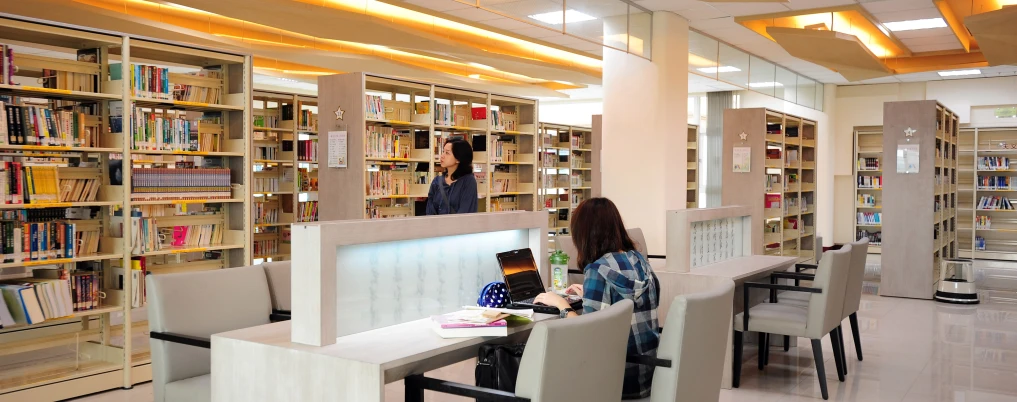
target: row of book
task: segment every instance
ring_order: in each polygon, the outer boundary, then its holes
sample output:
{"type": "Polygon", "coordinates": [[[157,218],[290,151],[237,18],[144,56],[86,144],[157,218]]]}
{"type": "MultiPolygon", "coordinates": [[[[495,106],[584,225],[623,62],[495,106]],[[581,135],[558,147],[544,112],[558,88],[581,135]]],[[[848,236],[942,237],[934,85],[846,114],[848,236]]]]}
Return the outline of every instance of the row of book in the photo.
{"type": "Polygon", "coordinates": [[[856,239],[869,238],[869,246],[881,246],[881,231],[870,231],[858,229],[856,233],[856,239]]]}
{"type": "Polygon", "coordinates": [[[305,168],[299,168],[297,172],[298,176],[299,191],[318,191],[318,183],[317,172],[312,177],[311,170],[305,168]]]}
{"type": "Polygon", "coordinates": [[[412,204],[405,204],[393,202],[390,203],[388,200],[382,201],[369,200],[366,204],[365,218],[370,219],[392,218],[405,217],[410,217],[414,216],[414,206],[416,202],[412,204]]]}
{"type": "Polygon", "coordinates": [[[230,174],[230,169],[226,168],[132,168],[132,199],[136,200],[177,199],[231,199],[232,192],[230,174]]]}
{"type": "Polygon", "coordinates": [[[302,131],[308,131],[317,132],[317,127],[318,120],[317,115],[312,110],[302,109],[299,113],[298,118],[299,123],[298,125],[302,131]]]}
{"type": "Polygon", "coordinates": [[[279,117],[270,115],[253,115],[253,124],[255,129],[262,128],[278,128],[279,122],[279,117]]]}
{"type": "Polygon", "coordinates": [[[977,190],[1017,190],[1017,180],[1015,180],[1013,176],[979,176],[977,180],[977,190]]]}
{"type": "Polygon", "coordinates": [[[135,108],[131,127],[132,139],[132,149],[139,150],[194,151],[207,152],[219,152],[221,148],[221,136],[216,133],[209,133],[206,131],[222,131],[221,120],[219,116],[204,116],[200,119],[193,120],[189,119],[185,115],[170,111],[153,111],[149,109],[135,108]],[[212,130],[201,131],[206,127],[211,127],[212,130]]]}
{"type": "Polygon", "coordinates": [[[0,225],[0,245],[2,245],[3,259],[5,263],[28,261],[38,261],[71,258],[82,255],[91,255],[96,253],[98,248],[98,232],[94,231],[86,232],[78,232],[76,223],[72,220],[58,220],[42,222],[26,222],[18,220],[1,220],[0,225]]]}
{"type": "Polygon", "coordinates": [[[413,183],[413,176],[410,172],[386,170],[381,170],[377,171],[367,171],[367,196],[376,196],[409,195],[411,187],[413,183]]]}
{"type": "Polygon", "coordinates": [[[169,69],[162,67],[138,64],[132,64],[129,68],[130,71],[125,71],[123,63],[109,64],[110,80],[116,80],[129,79],[131,86],[131,95],[137,97],[162,100],[173,100],[169,78],[169,69]]]}
{"type": "Polygon", "coordinates": [[[491,138],[491,148],[489,156],[491,163],[508,162],[514,162],[517,160],[518,146],[512,138],[500,137],[491,138]]]}
{"type": "Polygon", "coordinates": [[[518,210],[518,202],[516,196],[502,196],[498,197],[491,198],[491,212],[512,211],[518,210]]]}
{"type": "Polygon", "coordinates": [[[881,170],[880,159],[871,157],[869,158],[859,158],[857,162],[857,169],[861,171],[868,170],[881,170]]]}
{"type": "Polygon", "coordinates": [[[774,186],[781,184],[781,175],[777,174],[767,174],[766,177],[765,187],[765,191],[769,192],[774,190],[774,186]]]}
{"type": "Polygon", "coordinates": [[[179,225],[167,227],[160,227],[156,218],[148,218],[142,217],[139,221],[139,228],[134,245],[134,252],[138,254],[162,250],[172,247],[204,247],[222,244],[224,236],[224,228],[222,224],[211,224],[179,225]]]}
{"type": "Polygon", "coordinates": [[[881,225],[881,212],[858,212],[857,215],[857,224],[862,225],[881,225]]]}
{"type": "Polygon", "coordinates": [[[76,91],[85,92],[98,92],[98,76],[93,74],[81,73],[48,69],[43,69],[42,74],[43,86],[47,88],[76,91]]]}
{"type": "Polygon", "coordinates": [[[71,110],[56,110],[40,106],[26,105],[20,106],[0,101],[0,144],[81,147],[96,146],[98,142],[97,135],[97,130],[90,126],[85,113],[71,110]]]}
{"type": "Polygon", "coordinates": [[[298,207],[297,222],[314,222],[318,221],[318,201],[307,201],[303,202],[299,202],[298,207]]]}
{"type": "Polygon", "coordinates": [[[500,110],[491,110],[490,115],[491,128],[494,130],[509,131],[516,131],[518,128],[518,122],[519,116],[515,111],[505,110],[503,108],[500,110]]]}
{"type": "Polygon", "coordinates": [[[299,140],[297,145],[298,157],[298,161],[309,162],[317,162],[318,160],[317,154],[318,140],[316,139],[310,139],[308,140],[299,140]]]}
{"type": "Polygon", "coordinates": [[[6,44],[0,44],[0,67],[5,66],[9,67],[5,69],[0,68],[0,84],[13,84],[13,78],[16,67],[14,60],[15,53],[12,47],[6,44]]]}
{"type": "Polygon", "coordinates": [[[391,127],[384,127],[371,125],[367,127],[365,142],[365,156],[369,158],[409,158],[412,144],[413,142],[408,133],[398,131],[391,127]]]}
{"type": "Polygon", "coordinates": [[[1000,196],[982,196],[979,200],[976,209],[981,210],[1015,210],[1014,206],[1012,202],[1009,198],[1000,196]]]}
{"type": "Polygon", "coordinates": [[[68,201],[63,197],[69,197],[66,192],[59,184],[57,166],[27,166],[22,162],[11,162],[5,161],[0,163],[0,191],[5,204],[35,204],[54,203],[68,201]]]}
{"type": "Polygon", "coordinates": [[[974,225],[976,229],[991,229],[991,217],[983,215],[979,215],[975,217],[974,225]]]}
{"type": "Polygon", "coordinates": [[[385,100],[380,96],[367,94],[365,101],[365,111],[367,119],[381,120],[385,120],[385,108],[384,104],[385,100]]]}
{"type": "MultiPolygon", "coordinates": [[[[195,102],[199,103],[216,104],[221,103],[222,97],[222,88],[221,84],[215,87],[210,87],[194,85],[178,84],[174,84],[173,93],[173,99],[177,101],[195,102]]],[[[222,79],[222,71],[203,69],[200,71],[187,74],[203,77],[222,79]]]]}
{"type": "Polygon", "coordinates": [[[263,256],[274,256],[280,252],[280,239],[267,239],[265,240],[255,240],[253,243],[253,253],[256,259],[263,256]]]}
{"type": "Polygon", "coordinates": [[[274,224],[279,222],[280,211],[277,204],[266,202],[254,202],[252,205],[252,213],[254,217],[254,224],[274,224]]]}
{"type": "Polygon", "coordinates": [[[277,177],[259,177],[255,176],[253,180],[253,192],[276,192],[280,191],[280,179],[277,177]]]}
{"type": "Polygon", "coordinates": [[[882,188],[882,176],[858,175],[856,179],[858,188],[863,189],[878,189],[882,188]]]}
{"type": "Polygon", "coordinates": [[[96,272],[84,271],[76,271],[72,273],[62,269],[34,269],[32,278],[24,278],[0,282],[0,292],[3,296],[0,300],[0,328],[21,325],[33,325],[48,320],[69,317],[77,312],[96,309],[101,306],[99,294],[101,278],[96,272]]]}
{"type": "Polygon", "coordinates": [[[272,146],[254,146],[254,159],[267,160],[276,160],[279,154],[278,147],[272,146]]]}
{"type": "Polygon", "coordinates": [[[436,103],[434,111],[434,122],[436,125],[451,126],[468,126],[471,115],[470,105],[454,105],[440,103],[436,103]]]}
{"type": "Polygon", "coordinates": [[[492,179],[491,192],[494,193],[517,192],[519,180],[518,177],[505,177],[500,175],[496,173],[496,176],[492,179]]]}
{"type": "Polygon", "coordinates": [[[764,207],[768,209],[775,209],[782,208],[783,204],[782,203],[782,195],[778,194],[766,194],[765,196],[764,207]]]}
{"type": "Polygon", "coordinates": [[[860,207],[876,207],[878,202],[877,198],[871,194],[858,194],[857,201],[857,205],[860,207]]]}
{"type": "Polygon", "coordinates": [[[977,170],[987,170],[991,171],[996,170],[1010,170],[1008,157],[979,157],[977,161],[977,170]]]}
{"type": "Polygon", "coordinates": [[[976,236],[974,243],[975,249],[979,251],[985,251],[986,249],[986,239],[981,236],[976,236]]]}

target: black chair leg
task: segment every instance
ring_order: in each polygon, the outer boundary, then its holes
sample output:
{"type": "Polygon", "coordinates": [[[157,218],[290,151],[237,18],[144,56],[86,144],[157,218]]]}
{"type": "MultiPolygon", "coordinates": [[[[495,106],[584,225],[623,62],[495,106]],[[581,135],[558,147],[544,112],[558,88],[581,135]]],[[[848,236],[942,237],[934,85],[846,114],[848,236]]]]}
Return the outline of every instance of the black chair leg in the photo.
{"type": "Polygon", "coordinates": [[[423,376],[421,375],[411,375],[404,378],[405,398],[404,397],[405,402],[424,402],[424,389],[421,385],[420,382],[423,376]]]}
{"type": "Polygon", "coordinates": [[[838,326],[837,330],[840,343],[840,349],[842,366],[842,370],[845,376],[849,375],[848,374],[847,361],[846,355],[845,338],[842,326],[838,326]]]}
{"type": "Polygon", "coordinates": [[[743,351],[743,334],[739,331],[734,331],[733,338],[733,355],[732,368],[733,372],[732,379],[732,384],[733,388],[738,388],[740,385],[740,376],[743,363],[742,357],[743,351]]]}
{"type": "Polygon", "coordinates": [[[856,351],[857,360],[861,361],[863,360],[862,349],[860,338],[859,327],[858,322],[857,313],[853,313],[849,315],[849,319],[852,331],[853,338],[856,351]]]}
{"type": "Polygon", "coordinates": [[[840,351],[840,342],[838,333],[839,332],[835,329],[830,332],[832,346],[838,378],[839,382],[844,382],[845,380],[843,369],[843,366],[841,358],[842,355],[840,351]]]}
{"type": "Polygon", "coordinates": [[[766,341],[764,349],[764,366],[765,366],[769,364],[770,351],[771,337],[772,338],[770,334],[766,334],[766,341]]]}
{"type": "Polygon", "coordinates": [[[785,335],[783,338],[783,347],[785,352],[788,352],[790,348],[790,336],[785,335]]]}
{"type": "Polygon", "coordinates": [[[822,350],[821,340],[817,339],[812,339],[811,341],[816,365],[817,375],[820,385],[821,393],[824,400],[828,400],[828,391],[825,373],[824,360],[822,350]]]}
{"type": "Polygon", "coordinates": [[[758,335],[758,341],[759,345],[757,360],[758,369],[763,371],[765,364],[765,351],[767,350],[766,343],[766,338],[767,338],[765,333],[759,332],[758,335]]]}

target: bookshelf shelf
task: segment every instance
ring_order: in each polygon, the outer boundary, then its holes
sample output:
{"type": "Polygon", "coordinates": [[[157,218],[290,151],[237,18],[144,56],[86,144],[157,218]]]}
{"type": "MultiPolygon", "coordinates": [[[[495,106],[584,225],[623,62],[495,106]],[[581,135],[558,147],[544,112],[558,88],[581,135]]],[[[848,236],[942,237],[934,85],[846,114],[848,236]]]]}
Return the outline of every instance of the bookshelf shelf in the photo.
{"type": "Polygon", "coordinates": [[[958,143],[962,152],[959,156],[959,163],[962,168],[958,170],[958,226],[965,228],[965,233],[959,236],[957,241],[961,257],[1017,261],[1017,233],[1011,215],[1017,210],[998,201],[986,202],[990,200],[1006,200],[1011,206],[1017,199],[1012,193],[1017,193],[1017,189],[1013,189],[1012,181],[1017,179],[1009,162],[1017,153],[1017,149],[999,149],[1017,143],[1017,127],[1000,127],[965,128],[960,130],[958,143]],[[986,220],[990,227],[974,224],[981,220],[986,220]]]}
{"type": "MultiPolygon", "coordinates": [[[[876,212],[881,213],[882,207],[882,187],[871,187],[878,182],[881,186],[883,173],[882,142],[882,126],[868,126],[866,127],[856,127],[854,131],[854,146],[856,163],[854,164],[855,192],[855,216],[859,218],[863,214],[876,212]],[[879,206],[870,206],[874,204],[879,206]]],[[[869,237],[871,242],[876,242],[882,237],[881,226],[857,224],[858,218],[854,227],[855,239],[869,237]]],[[[878,254],[879,252],[870,247],[869,254],[878,254]]]]}
{"type": "MultiPolygon", "coordinates": [[[[959,121],[957,115],[936,101],[884,102],[884,112],[881,161],[897,166],[897,155],[903,147],[917,147],[918,167],[907,172],[901,167],[890,169],[883,168],[882,217],[881,255],[882,269],[879,287],[880,295],[887,296],[931,299],[937,282],[942,259],[959,257],[956,230],[958,226],[957,208],[965,206],[956,193],[958,180],[963,180],[958,173],[958,150],[964,147],[958,140],[959,121]],[[916,206],[933,204],[934,208],[916,208],[916,206]]],[[[860,159],[855,168],[864,168],[868,163],[860,159]]]]}
{"type": "Polygon", "coordinates": [[[817,197],[816,185],[818,176],[814,170],[817,154],[815,144],[818,132],[816,122],[780,112],[757,108],[725,110],[723,140],[723,174],[722,205],[750,205],[764,217],[764,222],[753,227],[753,253],[799,257],[799,261],[807,261],[815,256],[815,241],[812,234],[803,234],[803,228],[815,228],[817,197]],[[737,147],[740,152],[748,148],[750,165],[742,168],[740,172],[734,172],[734,152],[737,147]]]}
{"type": "Polygon", "coordinates": [[[63,281],[75,289],[71,297],[93,294],[91,310],[75,303],[71,309],[47,307],[37,323],[22,322],[0,329],[0,354],[18,353],[17,362],[0,362],[0,400],[45,400],[79,396],[116,388],[128,388],[151,379],[146,322],[136,314],[144,306],[143,285],[145,272],[187,271],[190,266],[223,268],[250,265],[251,251],[246,244],[250,229],[250,150],[251,57],[138,38],[127,35],[0,16],[0,43],[18,42],[11,59],[0,53],[0,102],[11,110],[53,120],[54,131],[38,129],[23,138],[0,138],[0,158],[8,175],[15,169],[32,184],[19,197],[52,201],[0,205],[3,222],[16,222],[0,232],[8,241],[3,254],[21,253],[23,248],[10,249],[10,236],[26,230],[75,236],[29,261],[0,263],[0,277],[15,280],[40,274],[74,279],[50,279],[54,284],[63,281]],[[219,179],[217,192],[231,198],[210,200],[218,194],[169,190],[168,177],[199,183],[219,179]],[[223,235],[225,245],[192,248],[173,246],[176,234],[193,227],[193,237],[223,235]],[[144,93],[134,83],[157,76],[169,81],[144,93]],[[155,135],[156,120],[176,129],[172,137],[155,135]],[[33,158],[30,171],[19,164],[33,158]],[[129,325],[112,326],[114,318],[129,325]],[[193,222],[206,223],[200,230],[193,222]]]}
{"type": "Polygon", "coordinates": [[[378,124],[387,126],[400,127],[405,127],[428,129],[431,126],[427,123],[421,123],[405,121],[392,120],[388,120],[372,119],[369,118],[364,120],[369,124],[378,124]]]}
{"type": "Polygon", "coordinates": [[[538,158],[536,162],[540,173],[540,186],[538,190],[542,206],[548,213],[548,221],[550,250],[554,250],[554,235],[568,234],[572,213],[581,201],[596,196],[600,193],[598,175],[599,155],[589,150],[599,149],[601,144],[596,121],[600,118],[595,116],[594,128],[550,123],[539,123],[538,158]]]}

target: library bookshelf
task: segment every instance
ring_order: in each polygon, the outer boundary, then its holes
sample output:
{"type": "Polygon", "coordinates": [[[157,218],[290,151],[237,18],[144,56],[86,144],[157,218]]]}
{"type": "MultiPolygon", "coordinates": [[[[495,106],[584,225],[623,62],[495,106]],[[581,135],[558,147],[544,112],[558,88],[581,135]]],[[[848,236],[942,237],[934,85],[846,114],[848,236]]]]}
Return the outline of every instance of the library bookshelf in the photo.
{"type": "Polygon", "coordinates": [[[1015,261],[1017,257],[1017,182],[1017,127],[962,128],[959,133],[958,202],[957,227],[959,234],[958,244],[960,257],[970,258],[1015,261]]]}
{"type": "Polygon", "coordinates": [[[541,186],[539,190],[540,203],[544,209],[548,211],[548,224],[550,240],[550,251],[554,250],[554,236],[569,234],[572,211],[583,201],[600,193],[600,184],[594,177],[594,173],[599,171],[599,157],[601,141],[592,128],[587,127],[547,123],[540,123],[539,167],[541,186]]]}
{"type": "MultiPolygon", "coordinates": [[[[346,167],[336,168],[324,167],[318,171],[319,196],[329,207],[319,211],[320,220],[366,219],[417,216],[426,215],[426,201],[431,181],[442,171],[438,159],[443,146],[450,138],[460,138],[469,142],[474,150],[474,170],[478,188],[478,212],[524,210],[533,211],[538,209],[537,102],[531,100],[359,72],[319,77],[319,105],[324,117],[318,128],[319,137],[327,138],[329,132],[346,132],[346,167]]],[[[318,142],[318,154],[327,155],[329,141],[318,142]]]]}
{"type": "Polygon", "coordinates": [[[0,135],[0,159],[6,174],[0,176],[3,252],[0,275],[6,290],[40,289],[68,285],[73,304],[60,306],[51,300],[34,319],[17,319],[0,330],[0,401],[60,400],[116,388],[126,388],[152,379],[144,291],[144,275],[249,265],[250,180],[249,155],[251,56],[173,44],[111,32],[1,16],[0,44],[11,44],[3,51],[0,96],[4,114],[25,119],[3,122],[4,135],[0,135]],[[23,285],[37,274],[64,276],[44,284],[23,285]],[[19,232],[31,234],[26,242],[19,232]]]}
{"type": "Polygon", "coordinates": [[[815,231],[817,198],[816,178],[816,122],[768,109],[725,109],[723,139],[724,147],[722,205],[751,205],[756,215],[764,217],[764,222],[753,228],[753,242],[761,246],[752,250],[771,255],[792,256],[806,262],[815,258],[815,231]],[[739,172],[735,171],[735,152],[749,157],[748,163],[743,159],[739,161],[739,172]]]}
{"type": "Polygon", "coordinates": [[[882,204],[882,233],[880,294],[886,296],[931,299],[938,279],[942,259],[958,257],[957,215],[958,201],[958,116],[937,101],[884,102],[882,161],[893,161],[893,165],[882,172],[884,180],[882,204]]]}
{"type": "Polygon", "coordinates": [[[252,255],[255,263],[290,259],[290,224],[317,221],[317,101],[316,97],[281,92],[255,91],[253,95],[252,183],[252,255]]]}
{"type": "Polygon", "coordinates": [[[881,253],[882,228],[883,172],[883,132],[881,126],[862,126],[854,128],[854,152],[855,156],[854,175],[855,180],[854,191],[855,196],[854,205],[855,216],[854,223],[855,241],[867,236],[870,241],[868,253],[873,254],[881,253]]]}
{"type": "Polygon", "coordinates": [[[699,205],[699,168],[699,126],[690,124],[689,123],[688,128],[687,161],[687,185],[686,208],[697,208],[699,205]]]}

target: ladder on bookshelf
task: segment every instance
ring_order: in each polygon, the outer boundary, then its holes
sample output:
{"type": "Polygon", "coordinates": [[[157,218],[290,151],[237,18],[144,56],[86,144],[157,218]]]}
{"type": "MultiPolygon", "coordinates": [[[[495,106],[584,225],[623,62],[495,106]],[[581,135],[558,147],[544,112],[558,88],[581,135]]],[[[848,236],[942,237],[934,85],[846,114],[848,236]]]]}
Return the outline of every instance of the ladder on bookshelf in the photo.
{"type": "MultiPolygon", "coordinates": [[[[319,77],[319,101],[324,113],[337,115],[320,124],[319,134],[344,130],[347,134],[347,167],[343,169],[324,169],[319,171],[319,195],[331,207],[320,211],[321,220],[332,220],[420,216],[426,214],[426,199],[431,181],[443,170],[438,163],[439,151],[449,138],[462,138],[474,148],[474,171],[478,184],[478,212],[521,210],[536,210],[538,201],[536,101],[393,78],[367,73],[350,73],[319,77]]],[[[327,143],[320,143],[318,147],[320,153],[327,151],[327,143]]]]}
{"type": "Polygon", "coordinates": [[[572,211],[583,201],[599,193],[599,184],[594,178],[595,172],[599,172],[599,167],[595,163],[595,156],[599,154],[600,140],[591,128],[550,123],[540,123],[539,168],[541,185],[539,190],[540,202],[543,208],[548,211],[548,225],[551,244],[549,250],[554,251],[553,239],[555,235],[568,235],[572,211]]]}
{"type": "Polygon", "coordinates": [[[817,191],[816,156],[816,122],[769,109],[727,109],[724,115],[724,140],[722,205],[751,205],[765,223],[753,228],[753,240],[762,246],[752,250],[770,255],[795,256],[802,261],[815,260],[817,191]],[[749,151],[749,166],[742,166],[739,172],[733,171],[736,147],[740,154],[749,151]]]}
{"type": "Polygon", "coordinates": [[[1011,160],[1017,158],[1017,127],[961,128],[958,143],[958,208],[957,221],[959,253],[961,257],[969,258],[1017,261],[1017,182],[1017,161],[1011,167],[1011,160]]]}
{"type": "Polygon", "coordinates": [[[695,208],[699,207],[699,184],[698,186],[699,178],[699,126],[690,124],[689,123],[688,128],[687,161],[687,185],[686,208],[695,208]]]}
{"type": "Polygon", "coordinates": [[[258,91],[254,93],[253,177],[252,206],[253,229],[252,248],[254,263],[290,259],[290,224],[317,221],[317,101],[315,97],[280,92],[258,91]]]}
{"type": "Polygon", "coordinates": [[[881,126],[854,127],[854,152],[855,156],[854,175],[855,179],[854,192],[854,210],[855,214],[854,225],[855,240],[865,237],[870,239],[868,254],[879,254],[881,250],[882,231],[883,169],[883,134],[881,126]]]}
{"type": "MultiPolygon", "coordinates": [[[[250,57],[52,23],[42,24],[6,16],[0,19],[0,66],[0,112],[10,119],[0,122],[0,188],[4,193],[0,207],[4,262],[0,266],[3,291],[67,291],[67,304],[34,301],[40,313],[2,323],[0,342],[0,401],[66,399],[151,380],[144,289],[144,275],[249,265],[250,179],[248,141],[250,106],[250,57]],[[30,277],[47,277],[25,285],[30,277]]],[[[11,299],[24,308],[25,299],[11,299]]]]}

